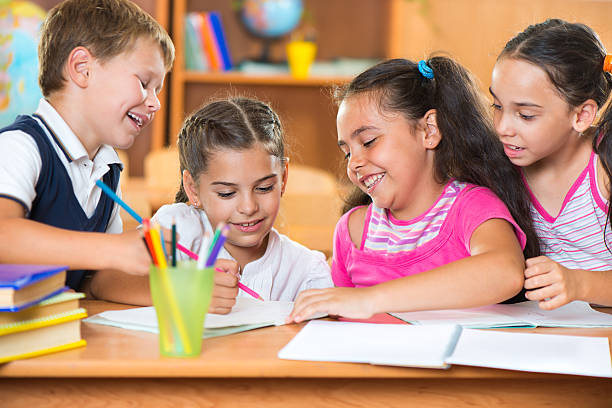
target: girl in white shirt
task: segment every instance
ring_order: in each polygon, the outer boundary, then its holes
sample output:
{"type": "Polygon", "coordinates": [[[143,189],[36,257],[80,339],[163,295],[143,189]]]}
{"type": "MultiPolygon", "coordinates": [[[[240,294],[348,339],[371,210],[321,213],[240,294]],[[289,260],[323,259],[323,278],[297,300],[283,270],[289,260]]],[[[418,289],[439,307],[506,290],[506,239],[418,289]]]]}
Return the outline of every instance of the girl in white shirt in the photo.
{"type": "Polygon", "coordinates": [[[294,300],[301,290],[315,288],[324,288],[333,286],[328,265],[323,254],[309,249],[278,233],[273,227],[288,177],[288,160],[285,156],[282,126],[276,113],[265,103],[247,98],[232,98],[209,103],[186,119],[178,139],[178,146],[182,179],[175,203],[161,207],[153,218],[166,228],[176,221],[180,244],[198,254],[206,233],[212,236],[215,226],[224,221],[230,227],[227,240],[219,255],[220,260],[216,266],[225,271],[216,273],[210,313],[228,313],[235,302],[236,296],[250,296],[237,288],[238,281],[255,291],[265,300],[294,300]]]}

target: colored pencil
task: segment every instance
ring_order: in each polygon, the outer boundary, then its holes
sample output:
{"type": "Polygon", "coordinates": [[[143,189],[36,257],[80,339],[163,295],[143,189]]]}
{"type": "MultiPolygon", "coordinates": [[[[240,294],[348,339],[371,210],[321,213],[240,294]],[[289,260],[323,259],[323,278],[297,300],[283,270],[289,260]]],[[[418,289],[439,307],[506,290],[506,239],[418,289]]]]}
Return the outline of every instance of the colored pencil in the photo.
{"type": "Polygon", "coordinates": [[[160,241],[162,252],[164,257],[167,262],[170,262],[167,251],[164,236],[163,231],[161,231],[159,224],[156,224],[157,229],[159,232],[160,237],[160,241]]]}
{"type": "Polygon", "coordinates": [[[259,300],[264,301],[264,299],[256,292],[249,288],[245,285],[239,282],[238,283],[238,287],[244,291],[248,294],[255,298],[259,300]]]}
{"type": "MultiPolygon", "coordinates": [[[[132,209],[115,194],[111,189],[99,180],[95,183],[115,201],[119,204],[139,223],[143,223],[143,219],[132,209]]],[[[199,259],[198,255],[194,253],[182,245],[177,242],[175,247],[182,252],[186,254],[192,259],[198,261],[199,259]]],[[[238,283],[238,286],[243,290],[253,296],[259,299],[263,299],[257,294],[245,285],[238,283]]],[[[150,244],[152,254],[155,256],[152,248],[152,244],[150,244]]],[[[158,264],[154,258],[154,262],[157,266],[158,264]]],[[[147,235],[145,232],[145,239],[147,235]]]]}
{"type": "Polygon", "coordinates": [[[140,224],[142,224],[142,218],[120,198],[116,194],[113,190],[100,180],[96,180],[96,185],[102,189],[106,194],[118,204],[136,220],[140,224]]]}
{"type": "Polygon", "coordinates": [[[162,269],[166,269],[167,265],[165,256],[161,247],[161,242],[159,226],[156,223],[150,230],[151,238],[155,252],[158,262],[158,266],[162,269]]]}
{"type": "Polygon", "coordinates": [[[225,225],[226,224],[222,222],[220,223],[219,223],[215,231],[215,233],[211,243],[210,246],[209,250],[207,254],[207,260],[214,248],[218,240],[221,233],[222,229],[225,225]]]}
{"type": "Polygon", "coordinates": [[[176,259],[176,253],[177,255],[176,248],[177,250],[176,243],[177,245],[176,238],[176,224],[173,218],[172,227],[171,225],[172,237],[172,267],[176,267],[177,264],[176,259]]]}
{"type": "Polygon", "coordinates": [[[154,249],[151,239],[150,232],[150,222],[148,218],[144,218],[142,223],[144,232],[144,236],[148,249],[153,261],[154,265],[159,265],[154,249]]]}
{"type": "Polygon", "coordinates": [[[221,232],[215,235],[218,238],[211,244],[212,248],[209,253],[205,266],[208,267],[212,267],[217,259],[218,255],[226,240],[229,230],[229,226],[224,224],[223,223],[223,227],[216,230],[221,232]]]}
{"type": "MultiPolygon", "coordinates": [[[[158,265],[163,287],[166,293],[172,314],[176,322],[179,334],[186,353],[191,353],[191,345],[187,336],[186,329],[175,298],[173,294],[170,281],[167,274],[165,258],[163,256],[163,250],[161,250],[161,239],[158,230],[150,228],[149,232],[151,235],[150,239],[155,253],[158,259],[158,265]]],[[[96,184],[116,202],[120,205],[138,222],[142,224],[144,220],[139,215],[124,202],[107,186],[101,181],[97,179],[96,184]]]]}
{"type": "MultiPolygon", "coordinates": [[[[238,282],[238,287],[253,297],[259,300],[264,301],[264,299],[256,292],[240,282],[238,282]]],[[[224,272],[223,270],[219,268],[215,268],[216,271],[220,272],[224,272]]]]}
{"type": "Polygon", "coordinates": [[[157,224],[150,231],[153,244],[159,261],[159,265],[158,269],[161,282],[167,297],[168,303],[180,337],[186,353],[191,353],[192,348],[188,337],[185,325],[172,289],[171,281],[168,275],[166,260],[161,249],[161,240],[159,234],[159,225],[157,224]]]}
{"type": "Polygon", "coordinates": [[[176,248],[187,255],[192,259],[194,260],[198,260],[198,255],[188,249],[179,243],[177,241],[176,246],[176,248]]]}

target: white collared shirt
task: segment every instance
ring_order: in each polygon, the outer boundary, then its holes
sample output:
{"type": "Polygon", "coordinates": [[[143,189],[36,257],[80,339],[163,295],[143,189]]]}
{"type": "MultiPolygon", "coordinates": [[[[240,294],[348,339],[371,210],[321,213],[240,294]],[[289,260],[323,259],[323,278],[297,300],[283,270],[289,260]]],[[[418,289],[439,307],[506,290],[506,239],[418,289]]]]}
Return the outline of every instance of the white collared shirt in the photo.
{"type": "MultiPolygon", "coordinates": [[[[115,163],[122,164],[115,150],[110,145],[101,145],[92,162],[89,158],[86,149],[72,130],[55,109],[43,97],[40,101],[36,113],[41,116],[54,132],[61,146],[56,143],[44,124],[37,118],[54,148],[56,153],[65,167],[72,183],[75,196],[88,217],[92,216],[96,208],[101,195],[101,190],[95,184],[109,169],[109,165],[115,163]]],[[[0,195],[11,197],[26,207],[29,212],[36,195],[35,189],[42,166],[42,161],[35,140],[30,136],[24,138],[24,132],[18,131],[10,131],[4,133],[0,140],[0,195]]],[[[119,207],[115,205],[106,232],[113,233],[122,233],[122,223],[119,212],[119,207]]],[[[121,196],[120,185],[116,193],[121,196]]]]}
{"type": "MultiPolygon", "coordinates": [[[[309,249],[272,228],[269,234],[268,244],[265,252],[262,257],[247,264],[242,271],[240,282],[256,292],[265,300],[273,300],[294,301],[301,290],[333,287],[330,270],[323,253],[309,249]]],[[[173,219],[176,224],[179,243],[196,253],[199,253],[205,233],[212,235],[213,230],[205,212],[184,203],[177,203],[162,206],[151,219],[165,228],[170,229],[173,219]]],[[[219,253],[219,259],[234,259],[224,247],[219,253]]],[[[188,256],[180,252],[176,255],[178,260],[189,260],[188,256]]],[[[237,296],[249,296],[245,291],[240,290],[237,296]]]]}

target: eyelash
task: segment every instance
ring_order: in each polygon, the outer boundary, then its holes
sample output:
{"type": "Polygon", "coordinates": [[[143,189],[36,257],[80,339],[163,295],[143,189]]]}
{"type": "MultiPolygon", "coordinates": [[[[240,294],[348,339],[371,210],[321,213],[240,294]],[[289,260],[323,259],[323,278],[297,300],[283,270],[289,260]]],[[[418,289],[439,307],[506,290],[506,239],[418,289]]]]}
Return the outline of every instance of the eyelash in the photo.
{"type": "MultiPolygon", "coordinates": [[[[367,141],[363,143],[363,146],[367,148],[373,144],[377,139],[378,138],[374,138],[372,139],[367,141]]],[[[346,160],[350,157],[350,152],[347,152],[344,157],[345,161],[346,160]]]]}
{"type": "MultiPolygon", "coordinates": [[[[261,187],[257,187],[256,190],[257,191],[264,194],[273,191],[275,186],[273,185],[269,185],[271,186],[261,187]]],[[[220,198],[231,198],[235,193],[236,192],[222,193],[224,192],[219,192],[217,193],[220,198]]]]}
{"type": "MultiPolygon", "coordinates": [[[[527,121],[531,120],[536,116],[534,115],[526,115],[522,114],[519,112],[517,112],[517,115],[522,119],[527,121]]],[[[490,106],[495,110],[501,111],[502,107],[499,105],[494,103],[490,106]]]]}

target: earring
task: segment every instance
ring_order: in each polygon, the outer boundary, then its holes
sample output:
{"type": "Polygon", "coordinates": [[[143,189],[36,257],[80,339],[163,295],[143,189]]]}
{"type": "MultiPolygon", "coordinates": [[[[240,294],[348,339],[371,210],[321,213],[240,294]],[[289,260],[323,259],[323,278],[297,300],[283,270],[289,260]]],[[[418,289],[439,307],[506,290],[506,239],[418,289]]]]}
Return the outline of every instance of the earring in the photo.
{"type": "Polygon", "coordinates": [[[428,141],[428,145],[431,146],[434,144],[430,141],[429,143],[428,141]]]}

